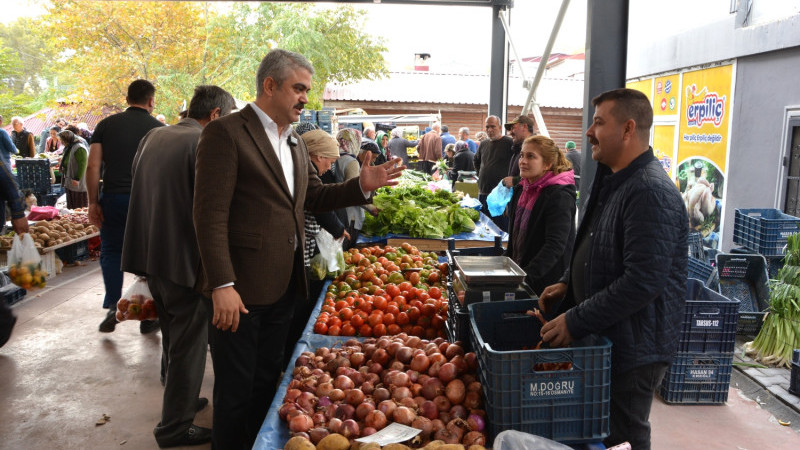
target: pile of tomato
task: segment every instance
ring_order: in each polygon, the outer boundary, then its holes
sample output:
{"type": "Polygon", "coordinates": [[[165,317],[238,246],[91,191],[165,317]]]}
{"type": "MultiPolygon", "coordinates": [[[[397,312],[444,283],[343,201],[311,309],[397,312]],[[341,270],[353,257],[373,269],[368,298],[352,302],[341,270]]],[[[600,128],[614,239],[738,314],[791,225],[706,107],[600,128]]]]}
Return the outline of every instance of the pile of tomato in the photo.
{"type": "Polygon", "coordinates": [[[377,337],[405,333],[427,339],[446,336],[444,327],[448,309],[447,299],[442,297],[442,282],[446,276],[447,265],[438,263],[437,254],[422,252],[405,242],[398,248],[390,246],[380,247],[376,246],[350,250],[344,254],[348,269],[331,283],[327,290],[322,308],[314,327],[314,333],[341,336],[377,337]]]}

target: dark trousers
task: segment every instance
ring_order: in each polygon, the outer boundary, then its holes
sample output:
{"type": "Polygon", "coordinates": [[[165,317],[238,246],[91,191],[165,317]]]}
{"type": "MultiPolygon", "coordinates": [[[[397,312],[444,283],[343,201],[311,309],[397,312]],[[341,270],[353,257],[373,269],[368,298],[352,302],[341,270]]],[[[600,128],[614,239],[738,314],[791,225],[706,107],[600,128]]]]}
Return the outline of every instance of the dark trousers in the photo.
{"type": "Polygon", "coordinates": [[[103,193],[100,200],[100,204],[104,219],[100,230],[101,244],[100,264],[106,291],[102,308],[113,308],[121,297],[123,280],[123,273],[121,269],[121,256],[130,194],[107,194],[103,193]]]}
{"type": "Polygon", "coordinates": [[[209,300],[197,293],[191,288],[178,285],[162,277],[156,276],[148,276],[148,285],[156,305],[162,337],[163,352],[167,360],[167,366],[163,399],[161,420],[154,430],[155,439],[159,443],[173,442],[183,436],[192,424],[196,413],[197,400],[199,396],[205,369],[208,339],[209,300]]]}
{"type": "Polygon", "coordinates": [[[314,278],[309,267],[306,267],[306,277],[308,281],[308,297],[303,301],[296,302],[294,314],[289,332],[285,343],[283,366],[285,367],[288,365],[294,349],[303,332],[309,321],[312,312],[322,291],[325,281],[314,278]]]}
{"type": "Polygon", "coordinates": [[[419,161],[420,171],[430,175],[433,173],[433,169],[435,165],[435,163],[430,161],[419,161]]]}
{"type": "Polygon", "coordinates": [[[649,416],[655,390],[660,384],[668,367],[668,363],[654,363],[635,368],[621,374],[613,375],[611,381],[610,434],[604,441],[604,446],[609,447],[628,441],[633,450],[650,450],[650,429],[649,416]]]}
{"type": "Polygon", "coordinates": [[[283,353],[296,302],[296,285],[302,278],[295,272],[286,291],[275,304],[264,306],[246,305],[250,314],[241,314],[237,332],[214,330],[212,356],[215,378],[213,399],[214,407],[212,448],[217,449],[250,449],[253,445],[276,391],[283,365],[283,353]]]}

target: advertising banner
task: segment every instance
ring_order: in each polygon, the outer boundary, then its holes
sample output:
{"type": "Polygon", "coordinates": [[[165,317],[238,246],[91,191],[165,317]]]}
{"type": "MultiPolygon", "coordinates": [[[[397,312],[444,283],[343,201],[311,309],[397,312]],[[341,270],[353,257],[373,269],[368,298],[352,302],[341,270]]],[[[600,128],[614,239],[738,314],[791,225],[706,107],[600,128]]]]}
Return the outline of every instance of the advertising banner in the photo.
{"type": "Polygon", "coordinates": [[[652,99],[654,114],[655,117],[664,116],[670,116],[678,114],[679,101],[680,95],[679,89],[680,85],[680,74],[675,74],[662,77],[656,77],[654,81],[654,95],[652,99]]]}

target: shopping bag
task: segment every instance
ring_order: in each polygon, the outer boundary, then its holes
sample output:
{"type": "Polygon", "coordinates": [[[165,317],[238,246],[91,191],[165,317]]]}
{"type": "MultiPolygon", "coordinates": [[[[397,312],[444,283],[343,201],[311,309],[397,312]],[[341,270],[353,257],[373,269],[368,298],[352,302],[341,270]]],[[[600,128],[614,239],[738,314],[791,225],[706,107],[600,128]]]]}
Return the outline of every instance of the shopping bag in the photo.
{"type": "Polygon", "coordinates": [[[496,217],[502,215],[505,210],[507,204],[510,200],[512,196],[512,189],[503,185],[502,179],[499,184],[494,188],[487,198],[487,205],[491,216],[496,217]]]}
{"type": "Polygon", "coordinates": [[[119,322],[126,320],[153,320],[157,318],[156,306],[150,291],[145,277],[136,277],[134,282],[123,294],[121,298],[117,303],[117,308],[116,317],[119,322]]]}
{"type": "Polygon", "coordinates": [[[343,238],[335,239],[330,233],[322,228],[316,237],[317,246],[320,252],[310,260],[312,272],[317,279],[323,279],[329,275],[336,276],[339,272],[344,270],[345,266],[342,246],[343,238]]]}
{"type": "Polygon", "coordinates": [[[20,235],[14,235],[12,246],[7,256],[9,268],[9,277],[13,283],[27,290],[34,288],[40,288],[45,286],[47,274],[41,267],[41,258],[30,233],[24,233],[20,239],[20,235]]]}
{"type": "Polygon", "coordinates": [[[32,206],[30,212],[27,217],[28,221],[50,220],[55,218],[59,216],[59,211],[56,207],[50,206],[32,206]]]}

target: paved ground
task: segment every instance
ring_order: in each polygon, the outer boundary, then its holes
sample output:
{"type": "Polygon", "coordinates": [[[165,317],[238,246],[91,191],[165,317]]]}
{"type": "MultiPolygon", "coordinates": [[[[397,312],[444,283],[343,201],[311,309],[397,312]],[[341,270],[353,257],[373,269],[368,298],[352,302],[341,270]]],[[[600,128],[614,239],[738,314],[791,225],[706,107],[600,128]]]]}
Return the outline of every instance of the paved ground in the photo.
{"type": "MultiPolygon", "coordinates": [[[[89,262],[86,266],[65,268],[64,273],[50,280],[47,288],[32,292],[13,309],[20,319],[11,339],[0,351],[0,443],[0,449],[156,449],[152,431],[160,416],[162,390],[159,380],[160,334],[140,335],[137,322],[123,322],[114,333],[102,334],[96,330],[104,314],[100,307],[104,290],[97,262],[89,262]],[[105,414],[111,418],[103,426],[95,423],[105,414]]],[[[737,370],[733,374],[727,404],[706,406],[669,405],[656,397],[651,417],[654,449],[800,449],[800,417],[797,398],[787,393],[789,371],[785,369],[737,370]],[[779,421],[791,421],[791,426],[780,426],[779,421]]],[[[201,395],[211,398],[213,375],[209,357],[201,395]]],[[[211,426],[211,405],[197,415],[195,423],[202,426],[211,426]]],[[[207,449],[207,445],[192,448],[207,449]]]]}

